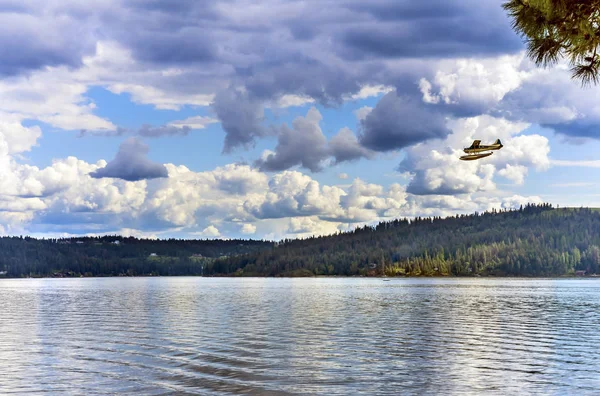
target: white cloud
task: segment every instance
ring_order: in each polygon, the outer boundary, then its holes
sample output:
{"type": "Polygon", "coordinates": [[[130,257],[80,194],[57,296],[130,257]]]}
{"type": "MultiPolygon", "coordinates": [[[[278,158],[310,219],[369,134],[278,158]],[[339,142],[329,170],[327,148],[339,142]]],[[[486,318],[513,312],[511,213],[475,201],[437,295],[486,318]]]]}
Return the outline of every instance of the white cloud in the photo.
{"type": "Polygon", "coordinates": [[[383,85],[366,85],[362,86],[358,93],[348,96],[343,97],[346,100],[353,100],[366,99],[372,97],[376,97],[390,92],[394,90],[394,88],[390,86],[383,85]]]}
{"type": "Polygon", "coordinates": [[[529,67],[524,69],[523,65],[527,64],[524,53],[520,53],[516,55],[507,55],[485,59],[467,59],[445,60],[439,62],[433,81],[429,81],[425,78],[420,79],[419,85],[424,102],[433,104],[442,103],[449,105],[458,105],[476,108],[480,111],[485,111],[499,103],[506,94],[518,88],[526,78],[531,75],[529,67]]]}
{"type": "Polygon", "coordinates": [[[0,197],[0,209],[3,232],[23,231],[34,234],[46,233],[97,234],[122,230],[135,235],[167,235],[175,231],[180,235],[211,237],[223,237],[256,234],[260,237],[271,235],[278,238],[327,234],[359,225],[397,217],[421,215],[448,215],[458,210],[471,211],[494,205],[503,205],[503,200],[492,201],[465,195],[454,197],[432,196],[420,197],[409,194],[397,183],[387,187],[355,179],[346,191],[336,186],[322,185],[307,175],[293,171],[286,171],[269,176],[246,165],[230,165],[203,172],[194,172],[181,165],[165,164],[170,176],[165,179],[144,180],[133,182],[111,178],[95,179],[89,176],[90,172],[105,166],[105,159],[91,165],[74,157],[55,161],[51,166],[41,169],[17,163],[5,154],[10,166],[0,178],[7,188],[0,197]]]}
{"type": "Polygon", "coordinates": [[[37,144],[37,140],[41,137],[41,130],[38,126],[28,127],[22,126],[20,122],[16,121],[16,117],[8,115],[0,115],[0,139],[6,144],[7,154],[16,154],[32,150],[30,149],[37,144]],[[10,120],[11,117],[14,120],[10,120]]]}
{"type": "Polygon", "coordinates": [[[364,106],[360,108],[355,110],[354,109],[354,113],[357,119],[357,120],[361,121],[365,119],[369,113],[373,110],[373,108],[368,106],[364,106]]]}
{"type": "Polygon", "coordinates": [[[220,233],[218,229],[212,225],[209,226],[202,231],[201,235],[207,237],[216,237],[220,236],[220,233]]]}
{"type": "Polygon", "coordinates": [[[494,176],[498,174],[507,178],[518,185],[523,183],[530,167],[540,170],[549,169],[550,161],[548,157],[550,150],[548,139],[536,134],[526,135],[522,134],[529,125],[526,123],[514,122],[485,115],[481,116],[448,120],[448,125],[453,132],[443,141],[421,143],[408,149],[405,160],[400,165],[401,170],[413,174],[407,192],[418,194],[467,194],[484,191],[489,192],[495,189],[494,176]],[[476,138],[485,144],[500,139],[504,147],[485,159],[474,161],[462,161],[458,158],[463,154],[462,149],[470,145],[476,138]]]}
{"type": "Polygon", "coordinates": [[[295,95],[283,95],[274,103],[267,103],[265,107],[272,108],[280,108],[297,107],[301,107],[316,102],[313,98],[307,96],[295,95]]]}
{"type": "Polygon", "coordinates": [[[214,101],[214,94],[184,94],[174,95],[165,91],[149,85],[120,83],[108,85],[108,89],[115,94],[127,93],[131,94],[132,102],[140,104],[150,104],[154,105],[156,109],[165,110],[180,110],[182,106],[186,105],[203,106],[208,106],[214,101]]]}
{"type": "Polygon", "coordinates": [[[501,176],[505,177],[513,182],[518,185],[523,185],[525,177],[528,171],[527,167],[520,165],[512,166],[514,165],[507,164],[505,168],[502,169],[497,173],[501,176]]]}
{"type": "Polygon", "coordinates": [[[213,123],[218,123],[218,120],[210,117],[198,116],[194,116],[183,120],[179,120],[171,122],[167,125],[181,128],[186,126],[195,129],[205,129],[209,125],[213,123]]]}
{"type": "Polygon", "coordinates": [[[257,229],[255,225],[251,224],[243,224],[243,225],[240,231],[241,233],[246,235],[253,234],[255,233],[257,229]]]}

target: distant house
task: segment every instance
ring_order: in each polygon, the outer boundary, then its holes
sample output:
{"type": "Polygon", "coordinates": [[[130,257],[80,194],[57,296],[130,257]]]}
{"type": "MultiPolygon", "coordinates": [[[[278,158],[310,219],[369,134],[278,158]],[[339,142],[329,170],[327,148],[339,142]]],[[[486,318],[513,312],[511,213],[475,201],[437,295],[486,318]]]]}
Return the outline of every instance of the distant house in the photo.
{"type": "Polygon", "coordinates": [[[82,241],[77,241],[76,244],[84,244],[84,242],[82,241]]]}
{"type": "Polygon", "coordinates": [[[113,240],[112,244],[119,245],[120,245],[121,242],[118,240],[114,241],[113,240]]]}
{"type": "Polygon", "coordinates": [[[192,254],[191,258],[192,257],[197,258],[201,258],[203,257],[202,254],[192,254]]]}
{"type": "Polygon", "coordinates": [[[7,273],[7,271],[0,271],[0,276],[5,276],[7,273]]]}
{"type": "Polygon", "coordinates": [[[578,276],[583,276],[587,273],[586,272],[585,270],[578,270],[580,271],[576,271],[575,275],[578,276]]]}
{"type": "Polygon", "coordinates": [[[152,253],[148,256],[153,257],[157,257],[157,254],[156,253],[152,253]]]}

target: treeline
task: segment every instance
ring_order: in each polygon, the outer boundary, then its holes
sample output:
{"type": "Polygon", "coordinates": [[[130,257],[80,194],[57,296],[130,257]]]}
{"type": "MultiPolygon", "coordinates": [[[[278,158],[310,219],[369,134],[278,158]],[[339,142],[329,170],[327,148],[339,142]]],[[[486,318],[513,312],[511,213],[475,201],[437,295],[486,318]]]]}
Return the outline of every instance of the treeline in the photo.
{"type": "Polygon", "coordinates": [[[493,211],[445,218],[436,217],[432,218],[401,219],[380,223],[374,227],[361,227],[353,231],[325,237],[316,237],[300,240],[286,240],[269,250],[215,260],[210,269],[210,275],[227,274],[241,276],[307,276],[316,275],[373,276],[377,275],[398,276],[443,276],[484,275],[507,276],[550,276],[573,275],[579,270],[589,274],[597,274],[600,263],[600,212],[588,208],[570,209],[555,209],[549,204],[530,205],[514,210],[493,211]]]}
{"type": "Polygon", "coordinates": [[[252,240],[191,240],[173,239],[157,240],[110,235],[99,237],[89,237],[54,239],[38,239],[27,237],[0,237],[0,277],[28,277],[57,276],[62,277],[85,276],[122,276],[159,275],[163,276],[184,275],[202,275],[205,267],[218,257],[248,253],[273,246],[273,242],[252,240]]]}
{"type": "Polygon", "coordinates": [[[57,239],[37,239],[26,237],[0,237],[0,277],[77,276],[201,275],[206,276],[304,276],[327,275],[354,276],[455,276],[478,275],[513,276],[551,276],[574,275],[578,270],[590,274],[598,274],[600,263],[600,212],[590,208],[556,209],[547,204],[525,206],[515,210],[502,210],[443,218],[398,219],[329,236],[287,240],[278,243],[252,240],[154,240],[112,236],[57,239]]]}

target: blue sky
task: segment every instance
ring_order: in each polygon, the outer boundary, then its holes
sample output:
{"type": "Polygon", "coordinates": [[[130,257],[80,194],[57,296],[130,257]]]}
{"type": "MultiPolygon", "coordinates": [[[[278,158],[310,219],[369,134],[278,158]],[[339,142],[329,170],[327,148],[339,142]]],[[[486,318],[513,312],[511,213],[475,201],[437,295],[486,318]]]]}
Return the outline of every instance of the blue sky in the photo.
{"type": "Polygon", "coordinates": [[[41,237],[117,233],[146,237],[225,238],[284,238],[326,234],[397,217],[443,216],[517,206],[530,202],[547,202],[562,206],[600,206],[599,110],[596,88],[583,88],[571,78],[565,61],[546,69],[531,64],[499,1],[451,1],[435,6],[407,1],[379,0],[367,3],[351,0],[294,2],[273,0],[257,3],[242,0],[157,2],[107,0],[82,7],[78,2],[25,4],[0,11],[5,29],[0,43],[5,49],[0,74],[0,235],[28,234],[41,237]],[[500,137],[506,147],[489,158],[468,163],[457,160],[463,147],[476,139],[490,142],[500,137]]]}

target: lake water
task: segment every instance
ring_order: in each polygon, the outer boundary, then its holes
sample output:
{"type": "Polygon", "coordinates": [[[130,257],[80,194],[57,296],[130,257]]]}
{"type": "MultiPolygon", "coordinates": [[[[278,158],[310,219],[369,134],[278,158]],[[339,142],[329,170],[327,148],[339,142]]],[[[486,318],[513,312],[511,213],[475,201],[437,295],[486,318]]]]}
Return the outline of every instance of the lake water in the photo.
{"type": "Polygon", "coordinates": [[[565,280],[481,279],[367,279],[361,278],[271,279],[187,278],[109,278],[0,280],[0,394],[137,394],[146,395],[205,394],[283,395],[288,394],[354,395],[443,394],[597,394],[600,390],[600,279],[565,280]]]}

